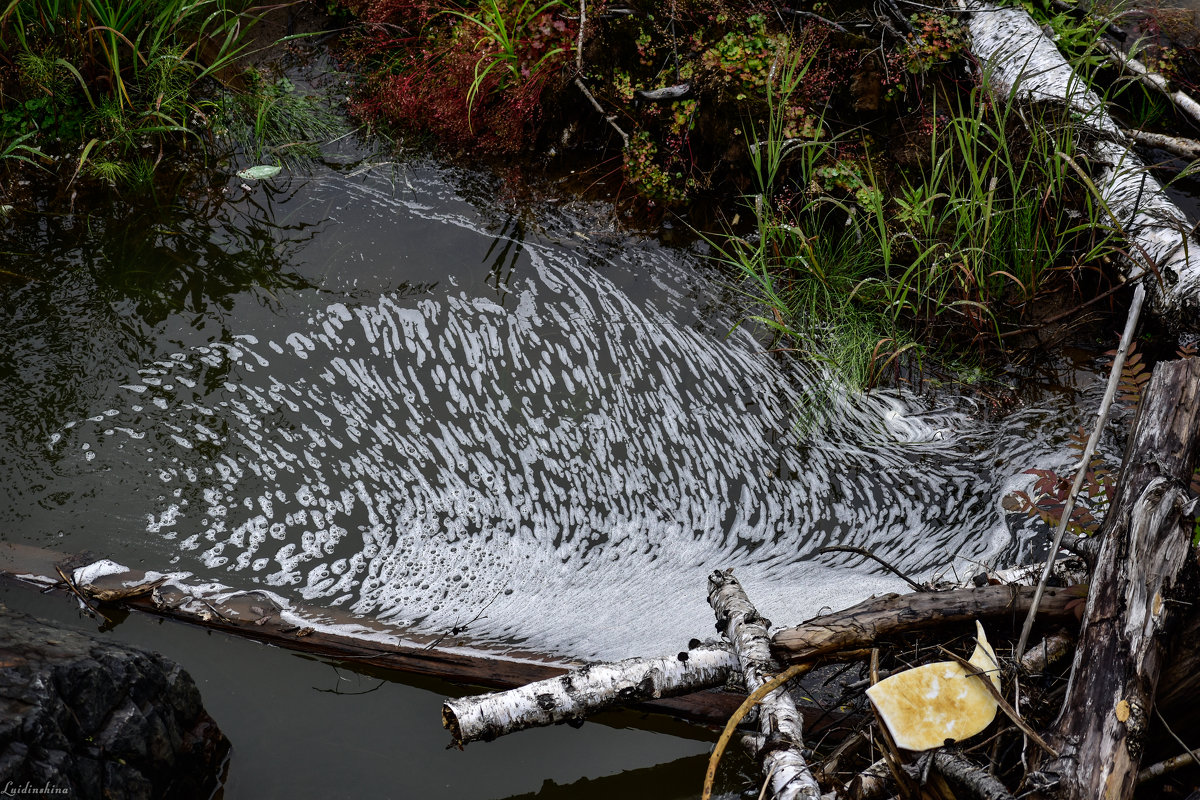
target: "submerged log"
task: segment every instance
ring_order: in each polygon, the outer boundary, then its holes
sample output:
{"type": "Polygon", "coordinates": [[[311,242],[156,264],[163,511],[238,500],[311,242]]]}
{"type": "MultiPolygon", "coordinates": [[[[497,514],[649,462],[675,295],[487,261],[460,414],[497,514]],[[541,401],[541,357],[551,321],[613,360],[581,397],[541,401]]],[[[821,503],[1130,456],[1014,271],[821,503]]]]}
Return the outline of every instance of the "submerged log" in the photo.
{"type": "MultiPolygon", "coordinates": [[[[759,705],[760,730],[764,738],[756,748],[763,772],[768,778],[772,797],[782,800],[817,800],[822,794],[803,754],[803,733],[801,716],[792,697],[783,686],[764,696],[759,705]]],[[[748,693],[753,692],[773,679],[778,670],[771,653],[767,631],[769,623],[759,615],[731,571],[714,571],[709,578],[709,601],[718,619],[718,626],[729,640],[737,656],[748,693]]]]}
{"type": "Polygon", "coordinates": [[[676,655],[657,658],[633,658],[610,664],[587,665],[563,675],[502,692],[446,700],[442,712],[443,726],[450,731],[454,744],[459,747],[473,741],[491,741],[499,736],[528,728],[582,720],[591,714],[607,708],[686,694],[724,684],[738,667],[737,658],[727,645],[706,642],[676,655]]]}
{"type": "MultiPolygon", "coordinates": [[[[116,606],[197,625],[294,651],[412,674],[427,675],[470,686],[507,689],[562,675],[581,665],[577,662],[552,661],[538,654],[487,649],[470,643],[414,633],[385,623],[355,616],[341,609],[311,607],[262,592],[236,592],[178,578],[168,578],[155,595],[121,599],[116,606]]],[[[640,709],[707,724],[722,725],[745,698],[733,692],[709,690],[633,704],[640,709]]],[[[63,554],[15,543],[0,543],[0,580],[47,588],[59,582],[54,566],[69,560],[63,554]]],[[[98,589],[116,589],[147,583],[146,572],[129,569],[92,580],[98,589]]]]}
{"type": "Polygon", "coordinates": [[[1128,269],[1129,279],[1145,277],[1148,271],[1157,272],[1146,283],[1153,311],[1169,325],[1195,324],[1196,314],[1200,309],[1200,260],[1198,246],[1184,214],[1166,195],[1158,181],[1151,176],[1097,96],[1071,68],[1050,39],[1021,7],[1001,8],[990,3],[973,0],[967,4],[974,53],[984,65],[984,77],[994,88],[1039,102],[1066,103],[1080,115],[1082,123],[1100,136],[1090,149],[1102,167],[1095,184],[1129,240],[1133,262],[1128,269]]]}
{"type": "Polygon", "coordinates": [[[1174,629],[1199,595],[1190,530],[1183,513],[1200,443],[1200,360],[1190,359],[1156,365],[1135,422],[1112,506],[1100,530],[1102,542],[1066,697],[1051,740],[1061,756],[1045,764],[1040,772],[1059,784],[1055,795],[1062,800],[1125,799],[1133,795],[1161,670],[1174,629]]]}

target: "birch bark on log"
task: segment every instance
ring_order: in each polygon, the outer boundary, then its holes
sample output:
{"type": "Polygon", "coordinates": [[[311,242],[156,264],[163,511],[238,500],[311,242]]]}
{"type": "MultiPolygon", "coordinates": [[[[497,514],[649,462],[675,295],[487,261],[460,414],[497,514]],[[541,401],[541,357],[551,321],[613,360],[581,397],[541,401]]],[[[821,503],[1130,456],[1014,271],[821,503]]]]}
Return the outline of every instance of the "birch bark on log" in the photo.
{"type": "Polygon", "coordinates": [[[1157,364],[1139,410],[1120,473],[1117,492],[1100,532],[1102,542],[1064,705],[1050,740],[1061,756],[1043,765],[1040,771],[1058,784],[1055,796],[1061,800],[1127,799],[1132,796],[1160,675],[1171,634],[1198,595],[1189,528],[1182,513],[1200,442],[1200,359],[1157,364]]]}
{"type": "MultiPolygon", "coordinates": [[[[819,800],[821,791],[802,753],[803,739],[802,720],[794,701],[784,686],[765,696],[759,706],[760,731],[766,737],[757,754],[764,774],[769,776],[770,796],[779,800],[819,800]]],[[[731,571],[714,571],[709,578],[709,602],[716,614],[718,627],[729,640],[739,660],[747,691],[752,692],[772,679],[779,670],[772,657],[767,630],[769,623],[760,616],[731,571]]]]}
{"type": "Polygon", "coordinates": [[[1142,145],[1161,149],[1179,157],[1192,161],[1200,158],[1200,141],[1141,130],[1127,130],[1126,135],[1133,141],[1142,145]]]}
{"type": "Polygon", "coordinates": [[[1102,39],[1097,46],[1115,65],[1134,74],[1144,83],[1168,97],[1171,101],[1196,122],[1200,122],[1200,104],[1184,92],[1173,90],[1165,77],[1148,69],[1145,65],[1130,54],[1124,53],[1102,39]]]}
{"type": "Polygon", "coordinates": [[[707,642],[677,655],[654,658],[633,658],[614,663],[589,665],[562,675],[506,691],[447,700],[442,709],[443,726],[450,731],[454,744],[459,747],[473,741],[490,741],[502,735],[529,728],[582,720],[592,713],[611,707],[676,696],[722,685],[739,669],[738,659],[727,645],[707,642]]]}
{"type": "Polygon", "coordinates": [[[1132,280],[1145,272],[1147,257],[1162,276],[1162,286],[1153,275],[1146,280],[1152,310],[1170,326],[1194,325],[1200,305],[1200,251],[1184,213],[1169,199],[1132,149],[1100,100],[1072,70],[1054,44],[1022,8],[1000,8],[989,3],[972,0],[966,4],[974,52],[983,65],[985,80],[1002,92],[1013,91],[1033,101],[1067,103],[1081,115],[1082,122],[1101,136],[1092,146],[1092,154],[1103,167],[1095,184],[1130,239],[1134,263],[1128,266],[1127,275],[1132,280]]]}

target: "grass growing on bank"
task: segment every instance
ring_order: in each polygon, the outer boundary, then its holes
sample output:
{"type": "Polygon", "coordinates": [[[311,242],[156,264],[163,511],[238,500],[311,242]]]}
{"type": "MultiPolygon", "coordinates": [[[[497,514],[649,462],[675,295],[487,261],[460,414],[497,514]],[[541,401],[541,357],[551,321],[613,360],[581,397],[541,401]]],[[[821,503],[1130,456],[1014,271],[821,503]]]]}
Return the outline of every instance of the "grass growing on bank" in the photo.
{"type": "Polygon", "coordinates": [[[1119,246],[1106,217],[1065,159],[1076,154],[1078,132],[1065,112],[1025,109],[1009,97],[995,97],[978,87],[956,97],[949,115],[934,112],[919,166],[885,173],[874,168],[869,154],[855,165],[837,162],[838,138],[785,139],[776,109],[785,106],[807,68],[796,61],[781,74],[765,140],[750,147],[758,192],[752,197],[753,235],[731,236],[718,247],[719,257],[747,279],[748,292],[767,310],[754,318],[776,333],[782,345],[830,365],[843,381],[854,387],[872,387],[900,359],[973,360],[1000,345],[1005,333],[1025,324],[1059,274],[1094,268],[1119,246]],[[820,190],[821,180],[833,172],[843,177],[848,189],[839,196],[820,190]]]}
{"type": "Polygon", "coordinates": [[[158,165],[167,141],[182,146],[202,138],[207,106],[202,87],[229,67],[246,46],[246,30],[253,21],[227,0],[160,0],[140,4],[109,0],[11,0],[0,13],[0,142],[20,141],[44,162],[58,161],[75,176],[90,171],[110,180],[146,173],[145,163],[158,165]]]}
{"type": "Polygon", "coordinates": [[[236,92],[224,92],[218,100],[215,115],[219,121],[218,132],[254,160],[291,167],[320,156],[320,144],[345,133],[343,120],[321,99],[302,95],[286,77],[274,78],[252,68],[243,73],[244,90],[236,92]]]}
{"type": "MultiPolygon", "coordinates": [[[[704,0],[671,6],[635,1],[616,9],[595,1],[578,8],[561,2],[466,0],[444,4],[414,4],[401,0],[342,0],[359,20],[349,51],[364,69],[356,109],[366,120],[432,136],[459,152],[530,153],[552,158],[572,150],[603,154],[588,171],[601,183],[616,175],[620,212],[649,226],[668,212],[711,231],[702,203],[750,193],[749,208],[738,211],[751,225],[713,240],[720,258],[739,271],[748,293],[762,303],[756,319],[779,336],[778,346],[827,363],[851,386],[873,386],[890,369],[917,365],[965,365],[970,373],[1002,362],[1015,333],[1104,284],[1104,257],[1120,246],[1086,186],[1064,157],[1078,160],[1079,134],[1065,111],[1024,107],[986,93],[970,56],[969,26],[959,11],[930,4],[904,10],[853,0],[817,13],[795,9],[770,14],[750,3],[704,0]]],[[[1060,42],[1087,72],[1101,67],[1093,46],[1106,24],[1099,11],[1060,13],[1042,0],[1029,0],[1048,14],[1060,42]]],[[[1136,85],[1119,83],[1109,96],[1133,94],[1136,85]]]]}
{"type": "Polygon", "coordinates": [[[334,113],[295,92],[287,81],[269,79],[239,64],[252,45],[248,34],[262,9],[249,8],[246,0],[152,0],[137,3],[112,0],[10,0],[0,7],[0,166],[41,166],[69,183],[85,178],[123,190],[150,188],[164,162],[176,168],[179,155],[207,155],[224,133],[229,143],[254,157],[285,165],[315,155],[315,143],[341,131],[334,113]]]}

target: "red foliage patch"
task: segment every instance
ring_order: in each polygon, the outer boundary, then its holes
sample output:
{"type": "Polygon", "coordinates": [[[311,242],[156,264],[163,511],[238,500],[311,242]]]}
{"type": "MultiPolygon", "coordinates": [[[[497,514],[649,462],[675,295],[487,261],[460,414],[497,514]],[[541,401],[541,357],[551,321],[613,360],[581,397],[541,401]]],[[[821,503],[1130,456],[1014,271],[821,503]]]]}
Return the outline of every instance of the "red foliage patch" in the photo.
{"type": "Polygon", "coordinates": [[[472,84],[499,55],[473,23],[433,9],[429,3],[406,0],[375,0],[346,4],[366,24],[350,49],[353,60],[379,65],[366,81],[353,108],[357,115],[370,119],[382,119],[408,129],[432,134],[447,146],[507,155],[528,149],[536,139],[542,119],[541,95],[568,61],[574,36],[572,26],[547,12],[529,24],[518,42],[515,64],[505,60],[494,65],[472,95],[472,84]],[[557,49],[563,51],[550,59],[545,57],[557,49]]]}

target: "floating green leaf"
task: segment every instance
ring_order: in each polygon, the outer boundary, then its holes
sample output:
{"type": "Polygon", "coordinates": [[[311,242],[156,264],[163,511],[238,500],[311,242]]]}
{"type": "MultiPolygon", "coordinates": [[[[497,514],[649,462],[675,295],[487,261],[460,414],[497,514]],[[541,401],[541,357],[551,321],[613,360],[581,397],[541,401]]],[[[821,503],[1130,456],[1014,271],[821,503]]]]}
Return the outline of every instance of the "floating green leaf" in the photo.
{"type": "Polygon", "coordinates": [[[258,165],[241,170],[236,173],[238,177],[247,180],[265,180],[273,177],[280,173],[282,167],[274,165],[258,165]]]}

